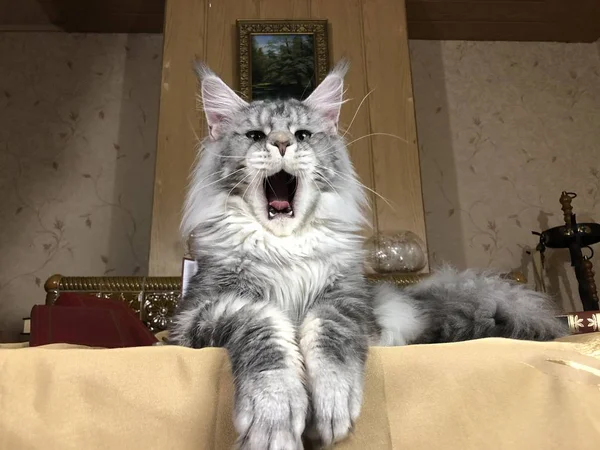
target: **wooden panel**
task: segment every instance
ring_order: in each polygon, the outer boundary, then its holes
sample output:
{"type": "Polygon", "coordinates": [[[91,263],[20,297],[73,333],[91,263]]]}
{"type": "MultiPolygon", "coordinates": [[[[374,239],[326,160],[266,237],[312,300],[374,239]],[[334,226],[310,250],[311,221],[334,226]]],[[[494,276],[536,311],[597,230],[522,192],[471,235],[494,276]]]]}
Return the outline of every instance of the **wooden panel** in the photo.
{"type": "Polygon", "coordinates": [[[459,1],[453,2],[441,1],[436,2],[407,2],[406,7],[407,15],[410,22],[463,21],[469,21],[507,22],[511,21],[526,22],[538,22],[547,15],[547,6],[545,2],[535,1],[510,2],[500,1],[487,2],[459,1]]]}
{"type": "MultiPolygon", "coordinates": [[[[45,11],[48,23],[53,25],[55,29],[71,32],[96,32],[111,33],[128,32],[135,33],[140,32],[161,33],[163,28],[165,0],[89,0],[85,1],[75,0],[25,0],[24,4],[19,1],[19,9],[35,3],[45,11]]],[[[4,21],[4,16],[0,13],[0,23],[4,21]]],[[[14,4],[13,0],[7,0],[14,4]]]]}
{"type": "Polygon", "coordinates": [[[237,57],[238,53],[237,42],[236,20],[246,18],[250,19],[259,17],[259,1],[245,0],[221,0],[208,9],[208,18],[206,26],[207,39],[206,60],[210,67],[229,85],[233,87],[237,86],[237,57]]]}
{"type": "Polygon", "coordinates": [[[150,275],[180,274],[183,251],[179,232],[180,214],[189,172],[194,160],[195,152],[195,133],[203,129],[196,113],[195,95],[197,83],[196,78],[192,70],[192,62],[195,56],[203,58],[205,51],[206,10],[208,5],[208,0],[168,0],[166,11],[166,24],[164,42],[160,111],[157,141],[157,149],[149,267],[150,275]]]}
{"type": "Polygon", "coordinates": [[[373,157],[375,190],[391,203],[377,198],[378,230],[383,231],[411,230],[425,240],[425,229],[418,148],[417,143],[412,86],[407,40],[405,11],[403,1],[363,0],[364,40],[366,59],[368,89],[374,90],[370,100],[370,120],[372,132],[387,134],[373,136],[373,157]]]}
{"type": "MultiPolygon", "coordinates": [[[[508,40],[578,42],[592,42],[600,38],[600,0],[407,0],[407,20],[410,39],[475,40],[508,40]]],[[[61,29],[71,32],[162,32],[165,0],[19,0],[0,0],[0,29],[11,30],[61,29]],[[52,14],[40,14],[40,5],[52,14]]],[[[284,19],[310,15],[309,0],[299,0],[294,2],[271,0],[248,0],[258,5],[260,17],[284,19]]],[[[339,5],[340,14],[346,5],[332,0],[332,4],[339,5]]],[[[220,8],[220,2],[210,3],[211,7],[220,8]]]]}
{"type": "Polygon", "coordinates": [[[165,0],[75,0],[51,0],[63,10],[79,11],[89,13],[89,12],[100,11],[110,13],[125,13],[148,14],[160,14],[164,15],[165,4],[165,0]]]}
{"type": "Polygon", "coordinates": [[[260,0],[259,7],[259,19],[309,19],[311,18],[310,7],[310,0],[298,0],[293,2],[277,0],[260,0]]]}
{"type": "Polygon", "coordinates": [[[409,35],[411,39],[454,40],[493,40],[516,41],[593,42],[600,38],[600,1],[596,0],[525,0],[521,1],[493,0],[408,0],[406,7],[407,11],[409,35]]]}
{"type": "MultiPolygon", "coordinates": [[[[370,133],[369,114],[370,99],[367,95],[366,70],[364,55],[361,14],[362,8],[362,0],[347,0],[341,9],[338,2],[334,2],[330,0],[312,0],[311,5],[311,12],[314,18],[327,18],[330,23],[330,47],[333,62],[337,61],[344,57],[350,62],[350,69],[346,77],[346,96],[348,100],[342,109],[340,124],[346,139],[353,164],[362,183],[369,189],[373,189],[373,173],[371,139],[362,137],[370,133]],[[365,99],[362,105],[359,104],[365,99]]],[[[372,222],[376,224],[374,195],[370,193],[372,207],[371,218],[372,222]]]]}
{"type": "Polygon", "coordinates": [[[0,31],[55,31],[60,29],[52,22],[56,17],[56,12],[51,9],[46,10],[46,6],[42,3],[46,0],[22,0],[18,1],[12,0],[0,0],[0,31]]]}
{"type": "Polygon", "coordinates": [[[111,13],[100,11],[87,13],[83,14],[78,11],[69,11],[65,12],[57,23],[65,32],[100,33],[159,33],[163,30],[164,14],[111,13]]]}

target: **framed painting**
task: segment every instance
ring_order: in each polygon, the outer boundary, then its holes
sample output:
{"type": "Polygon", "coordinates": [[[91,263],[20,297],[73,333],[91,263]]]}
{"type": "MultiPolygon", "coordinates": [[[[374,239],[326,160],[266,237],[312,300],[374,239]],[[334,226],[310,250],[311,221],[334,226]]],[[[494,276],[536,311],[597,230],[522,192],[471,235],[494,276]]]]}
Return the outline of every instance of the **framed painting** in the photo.
{"type": "Polygon", "coordinates": [[[305,99],[325,77],[329,69],[328,25],[326,20],[237,20],[239,52],[239,91],[248,100],[256,100],[272,98],[291,98],[305,99]]]}

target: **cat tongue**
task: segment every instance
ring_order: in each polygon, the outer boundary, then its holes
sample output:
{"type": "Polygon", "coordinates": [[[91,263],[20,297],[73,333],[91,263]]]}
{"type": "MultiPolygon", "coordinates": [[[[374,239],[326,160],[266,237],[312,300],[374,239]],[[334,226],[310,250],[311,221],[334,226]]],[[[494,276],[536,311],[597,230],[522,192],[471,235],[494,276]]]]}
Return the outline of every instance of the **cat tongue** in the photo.
{"type": "Polygon", "coordinates": [[[284,211],[290,208],[287,180],[285,173],[281,172],[269,178],[266,191],[268,205],[279,211],[284,211]]]}
{"type": "Polygon", "coordinates": [[[285,211],[290,208],[290,205],[288,201],[287,201],[274,200],[269,202],[269,206],[270,206],[279,211],[285,211]]]}

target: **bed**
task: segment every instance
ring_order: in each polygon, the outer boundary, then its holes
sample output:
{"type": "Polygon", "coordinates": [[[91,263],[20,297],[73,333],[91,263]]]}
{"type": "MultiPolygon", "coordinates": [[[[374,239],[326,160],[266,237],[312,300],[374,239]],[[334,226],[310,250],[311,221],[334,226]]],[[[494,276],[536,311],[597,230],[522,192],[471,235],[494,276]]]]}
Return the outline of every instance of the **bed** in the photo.
{"type": "MultiPolygon", "coordinates": [[[[470,342],[390,348],[374,347],[369,354],[362,414],[352,435],[335,447],[341,449],[461,449],[597,449],[600,445],[600,332],[573,335],[555,342],[529,342],[504,339],[484,339],[470,342]]],[[[198,350],[169,346],[111,349],[102,349],[60,344],[40,347],[0,346],[0,449],[87,449],[201,449],[212,450],[231,449],[235,440],[232,424],[232,382],[228,357],[224,350],[211,348],[198,350]]],[[[155,333],[162,333],[180,293],[180,280],[176,278],[87,278],[54,276],[46,282],[47,300],[50,304],[64,291],[92,292],[127,302],[155,333]]],[[[395,277],[397,283],[414,283],[419,277],[395,277]]]]}

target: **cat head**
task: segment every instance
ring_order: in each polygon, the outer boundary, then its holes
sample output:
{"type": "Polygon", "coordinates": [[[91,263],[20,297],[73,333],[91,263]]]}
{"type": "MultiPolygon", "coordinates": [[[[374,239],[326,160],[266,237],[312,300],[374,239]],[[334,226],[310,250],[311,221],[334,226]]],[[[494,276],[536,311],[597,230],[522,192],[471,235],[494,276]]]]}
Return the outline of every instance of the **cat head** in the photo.
{"type": "Polygon", "coordinates": [[[304,101],[293,99],[263,100],[248,103],[241,98],[207,67],[202,65],[197,67],[200,83],[200,99],[206,118],[208,133],[201,145],[200,158],[192,176],[184,209],[182,231],[185,237],[202,225],[225,221],[229,223],[261,228],[273,235],[282,237],[302,233],[318,225],[355,233],[365,224],[362,207],[365,198],[351,163],[342,137],[338,131],[340,109],[344,101],[344,77],[348,65],[341,61],[304,101]]]}

